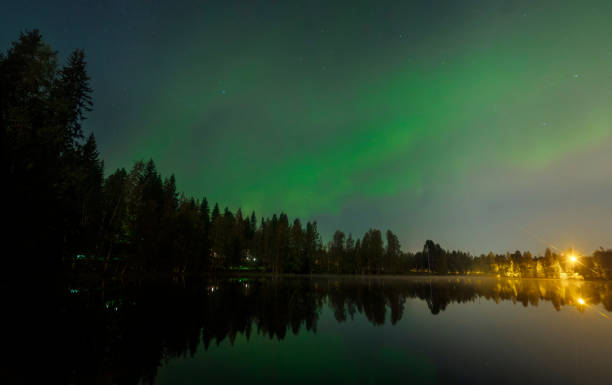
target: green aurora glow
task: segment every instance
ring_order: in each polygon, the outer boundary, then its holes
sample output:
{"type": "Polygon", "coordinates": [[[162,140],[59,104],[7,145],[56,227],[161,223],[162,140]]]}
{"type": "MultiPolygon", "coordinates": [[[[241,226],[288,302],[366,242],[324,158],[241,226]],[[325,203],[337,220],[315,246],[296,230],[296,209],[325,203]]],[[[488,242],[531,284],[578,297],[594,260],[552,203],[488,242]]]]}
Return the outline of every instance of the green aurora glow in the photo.
{"type": "MultiPolygon", "coordinates": [[[[117,167],[129,167],[134,160],[153,158],[164,174],[175,173],[182,192],[266,215],[281,211],[308,219],[318,219],[326,231],[338,226],[356,232],[371,226],[393,226],[410,247],[419,247],[423,237],[430,236],[467,249],[503,248],[525,235],[468,237],[468,230],[456,231],[456,220],[447,220],[451,203],[463,196],[477,196],[484,179],[501,174],[509,176],[475,207],[449,215],[467,217],[468,225],[483,224],[502,191],[513,191],[496,215],[509,219],[496,221],[512,227],[526,220],[511,214],[525,203],[516,187],[516,179],[525,185],[539,175],[558,172],[565,159],[584,159],[577,171],[600,169],[593,179],[609,179],[609,165],[592,165],[584,155],[611,143],[612,99],[611,2],[439,1],[374,3],[354,1],[348,2],[285,2],[275,5],[234,2],[212,5],[157,6],[144,12],[141,5],[127,9],[131,32],[122,44],[118,36],[128,27],[120,23],[112,38],[89,42],[77,40],[71,45],[92,44],[107,55],[118,51],[118,57],[95,64],[102,53],[89,54],[97,105],[89,123],[98,137],[108,173],[117,167]],[[108,101],[113,89],[125,91],[112,105],[108,101]],[[109,131],[109,122],[121,125],[109,131]]],[[[560,223],[559,210],[569,204],[557,196],[546,215],[560,223]]],[[[568,243],[568,227],[559,226],[544,233],[549,237],[568,243]]],[[[44,20],[38,26],[53,39],[63,38],[54,23],[44,20]]],[[[583,247],[595,247],[605,240],[602,234],[591,232],[583,247]]],[[[545,247],[528,240],[517,245],[539,249],[545,247]]],[[[571,201],[578,211],[587,202],[571,201]]],[[[538,189],[558,189],[558,182],[538,189]]],[[[567,183],[582,183],[580,177],[567,183]]]]}

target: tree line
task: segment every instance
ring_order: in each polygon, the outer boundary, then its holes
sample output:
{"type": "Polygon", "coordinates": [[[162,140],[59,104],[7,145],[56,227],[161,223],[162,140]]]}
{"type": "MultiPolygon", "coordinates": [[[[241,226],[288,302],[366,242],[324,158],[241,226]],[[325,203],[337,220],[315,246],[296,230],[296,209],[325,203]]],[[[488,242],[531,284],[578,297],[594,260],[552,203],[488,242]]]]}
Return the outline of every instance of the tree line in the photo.
{"type": "Polygon", "coordinates": [[[355,241],[350,233],[347,237],[342,231],[336,231],[331,242],[324,246],[316,222],[302,223],[298,217],[291,221],[286,213],[258,218],[255,212],[244,214],[240,208],[234,212],[227,207],[222,210],[216,202],[211,209],[206,197],[200,200],[177,194],[175,176],[163,178],[157,171],[153,160],[137,162],[130,170],[120,169],[107,177],[100,187],[100,202],[97,213],[92,210],[92,234],[84,239],[90,239],[91,243],[82,245],[80,250],[82,254],[95,256],[104,261],[106,271],[110,266],[120,272],[127,270],[189,272],[213,272],[237,269],[255,269],[275,273],[328,273],[361,274],[398,273],[410,268],[397,236],[388,229],[383,237],[381,230],[371,229],[355,241]]]}
{"type": "MultiPolygon", "coordinates": [[[[162,177],[152,160],[136,162],[130,170],[120,169],[106,177],[94,135],[84,136],[83,124],[92,107],[91,88],[83,50],[74,51],[63,66],[58,64],[58,53],[45,43],[39,30],[23,33],[5,53],[0,53],[0,134],[5,180],[7,241],[18,254],[9,260],[24,267],[36,264],[46,271],[62,270],[82,260],[103,262],[105,270],[197,272],[226,270],[246,265],[275,273],[306,273],[350,270],[341,264],[339,253],[326,253],[315,221],[303,224],[299,219],[292,220],[284,213],[259,219],[254,213],[244,214],[240,209],[234,212],[217,204],[211,209],[206,198],[196,199],[177,193],[175,176],[162,177]]],[[[384,251],[381,231],[371,229],[355,246],[351,271],[382,272],[384,262],[395,263],[399,252],[397,238],[389,231],[386,237],[396,243],[384,251]]]]}
{"type": "Polygon", "coordinates": [[[122,168],[105,177],[103,164],[93,134],[84,136],[83,124],[92,106],[90,80],[83,51],[75,50],[62,66],[58,64],[58,54],[44,42],[39,31],[35,30],[21,35],[5,53],[0,52],[0,141],[6,200],[4,219],[7,243],[15,253],[7,262],[22,268],[35,265],[47,272],[77,268],[121,274],[127,271],[193,273],[248,269],[277,273],[398,274],[413,272],[444,274],[483,273],[503,276],[560,277],[578,274],[586,278],[612,278],[612,250],[597,250],[592,257],[580,259],[579,263],[569,264],[566,257],[547,250],[544,256],[533,256],[528,252],[473,256],[466,252],[446,250],[431,240],[426,241],[422,251],[416,253],[402,252],[398,237],[390,230],[369,229],[361,238],[337,230],[329,242],[324,244],[315,221],[291,220],[285,212],[265,217],[211,204],[204,198],[188,197],[178,192],[174,175],[164,177],[159,173],[153,160],[136,162],[130,170],[122,168]]]}

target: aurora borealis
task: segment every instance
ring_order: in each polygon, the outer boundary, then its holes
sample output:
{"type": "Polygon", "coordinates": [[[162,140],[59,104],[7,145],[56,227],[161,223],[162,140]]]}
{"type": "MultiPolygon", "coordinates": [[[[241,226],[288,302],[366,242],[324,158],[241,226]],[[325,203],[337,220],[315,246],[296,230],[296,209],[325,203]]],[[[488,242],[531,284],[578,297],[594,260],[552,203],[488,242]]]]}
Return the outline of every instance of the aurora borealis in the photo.
{"type": "Polygon", "coordinates": [[[164,174],[175,173],[180,191],[198,197],[207,196],[210,201],[267,215],[278,212],[318,221],[324,238],[337,228],[359,235],[370,227],[393,228],[406,249],[418,249],[428,237],[449,248],[479,252],[530,249],[540,253],[549,243],[561,249],[573,246],[587,253],[600,246],[612,247],[608,229],[612,211],[612,43],[612,3],[605,1],[465,1],[368,2],[295,1],[141,2],[15,2],[1,5],[8,22],[0,25],[0,43],[5,48],[25,29],[39,28],[49,43],[63,54],[77,47],[86,50],[94,95],[94,109],[84,127],[95,133],[108,173],[118,167],[130,167],[135,160],[153,158],[164,174]]]}

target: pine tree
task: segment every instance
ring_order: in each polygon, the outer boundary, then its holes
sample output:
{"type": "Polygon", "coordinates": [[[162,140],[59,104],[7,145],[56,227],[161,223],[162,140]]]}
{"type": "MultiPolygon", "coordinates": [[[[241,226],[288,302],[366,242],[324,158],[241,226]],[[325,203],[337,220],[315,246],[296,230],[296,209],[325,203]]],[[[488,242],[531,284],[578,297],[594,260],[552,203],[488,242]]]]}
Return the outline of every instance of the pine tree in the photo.
{"type": "Polygon", "coordinates": [[[386,235],[387,245],[385,255],[385,272],[391,273],[397,273],[399,269],[400,265],[401,251],[401,246],[398,238],[391,230],[387,230],[386,235]]]}
{"type": "Polygon", "coordinates": [[[199,210],[199,217],[201,225],[202,231],[200,238],[201,245],[200,248],[200,270],[207,270],[210,266],[210,260],[211,244],[210,240],[211,224],[209,208],[207,199],[203,197],[199,210]]]}

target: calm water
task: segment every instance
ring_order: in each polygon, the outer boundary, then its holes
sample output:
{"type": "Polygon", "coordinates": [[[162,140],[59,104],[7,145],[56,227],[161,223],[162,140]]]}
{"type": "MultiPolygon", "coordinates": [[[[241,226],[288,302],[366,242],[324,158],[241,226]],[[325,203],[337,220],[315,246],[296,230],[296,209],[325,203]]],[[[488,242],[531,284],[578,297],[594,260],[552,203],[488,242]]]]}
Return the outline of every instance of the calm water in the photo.
{"type": "Polygon", "coordinates": [[[65,288],[60,304],[65,325],[61,330],[63,344],[56,354],[62,355],[59,371],[64,383],[118,384],[271,384],[352,383],[496,384],[537,383],[612,384],[612,283],[544,280],[511,280],[488,278],[337,278],[250,278],[217,280],[203,279],[160,281],[104,282],[73,284],[65,288]]]}

